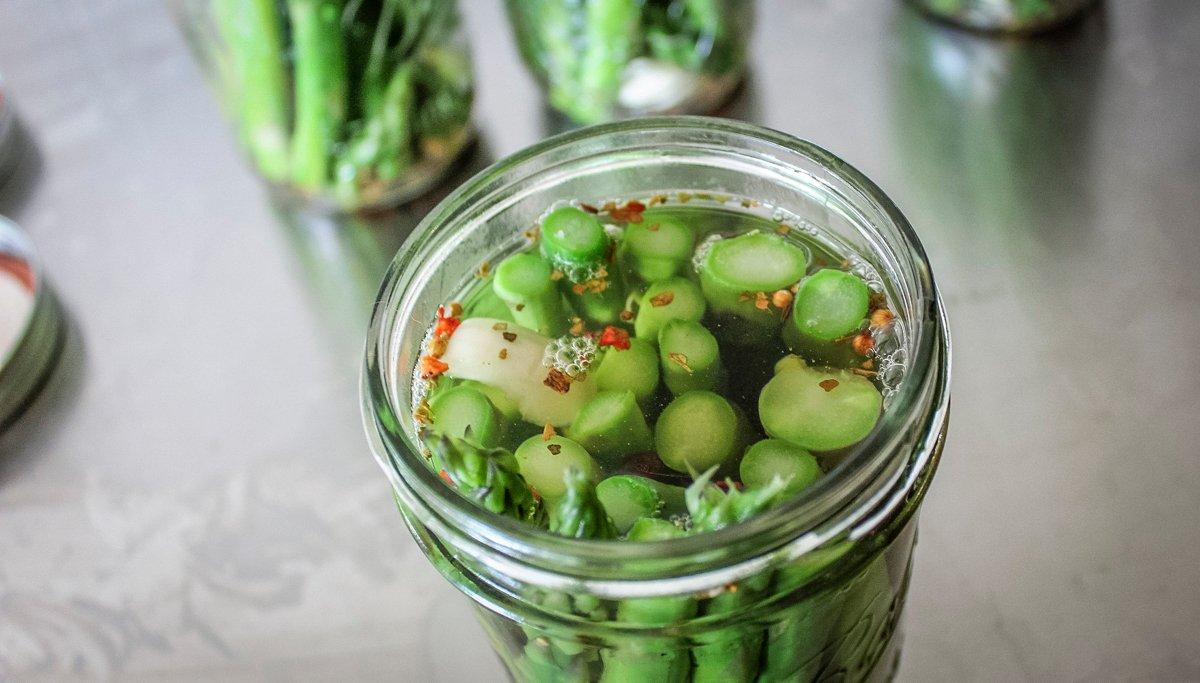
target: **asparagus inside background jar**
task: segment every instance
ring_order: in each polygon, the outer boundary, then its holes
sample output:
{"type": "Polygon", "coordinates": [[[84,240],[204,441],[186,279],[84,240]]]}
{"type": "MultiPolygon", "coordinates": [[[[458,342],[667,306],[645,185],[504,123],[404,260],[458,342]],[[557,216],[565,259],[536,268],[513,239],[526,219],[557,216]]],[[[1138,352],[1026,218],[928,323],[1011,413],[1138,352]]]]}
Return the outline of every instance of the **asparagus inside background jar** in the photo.
{"type": "Polygon", "coordinates": [[[613,123],[554,138],[498,163],[460,188],[431,213],[398,254],[377,303],[367,348],[363,398],[372,442],[418,544],[444,576],[475,601],[488,637],[514,680],[704,681],[886,680],[894,670],[918,507],[940,454],[948,407],[947,341],[933,283],[919,245],[896,207],[870,181],[822,149],[779,133],[731,121],[678,117],[613,123]]]}
{"type": "Polygon", "coordinates": [[[753,3],[742,0],[505,0],[523,60],[545,88],[548,105],[578,124],[591,124],[630,116],[667,113],[704,113],[718,107],[737,86],[745,66],[747,40],[751,27],[753,3]]]}
{"type": "Polygon", "coordinates": [[[454,0],[173,0],[184,29],[207,71],[245,152],[261,176],[288,196],[321,206],[350,210],[394,204],[414,197],[438,179],[470,140],[469,116],[474,89],[468,50],[454,0]]]}

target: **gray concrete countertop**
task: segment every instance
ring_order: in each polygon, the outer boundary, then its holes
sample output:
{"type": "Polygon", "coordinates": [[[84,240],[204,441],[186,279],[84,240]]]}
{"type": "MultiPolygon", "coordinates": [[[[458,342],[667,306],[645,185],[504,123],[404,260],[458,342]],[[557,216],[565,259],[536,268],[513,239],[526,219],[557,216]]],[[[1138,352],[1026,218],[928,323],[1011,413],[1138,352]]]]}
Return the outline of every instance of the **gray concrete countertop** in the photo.
{"type": "MultiPolygon", "coordinates": [[[[311,225],[277,215],[245,165],[163,4],[155,0],[0,1],[0,64],[33,148],[16,180],[0,190],[0,211],[21,223],[37,245],[74,326],[63,362],[40,400],[0,442],[0,680],[114,677],[129,680],[500,680],[501,674],[464,600],[433,571],[407,535],[361,433],[356,392],[361,336],[383,266],[434,196],[379,224],[311,225]]],[[[983,39],[925,23],[900,3],[880,0],[761,3],[751,82],[729,113],[816,141],[861,168],[896,200],[923,237],[949,309],[955,341],[954,406],[950,441],[923,516],[900,680],[1200,680],[1200,275],[1200,2],[1114,0],[1072,30],[1029,43],[983,39]]],[[[545,121],[534,85],[520,67],[497,1],[464,0],[479,79],[477,167],[540,139],[545,121]]]]}

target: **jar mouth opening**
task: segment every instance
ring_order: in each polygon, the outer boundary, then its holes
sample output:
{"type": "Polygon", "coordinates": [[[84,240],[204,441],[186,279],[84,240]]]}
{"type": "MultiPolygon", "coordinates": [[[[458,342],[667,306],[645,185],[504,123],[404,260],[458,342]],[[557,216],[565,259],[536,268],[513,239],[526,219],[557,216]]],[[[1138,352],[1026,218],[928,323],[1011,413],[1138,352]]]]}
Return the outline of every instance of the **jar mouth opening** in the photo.
{"type": "MultiPolygon", "coordinates": [[[[647,576],[683,576],[720,558],[725,565],[739,563],[752,572],[770,553],[800,555],[837,538],[855,537],[857,528],[883,503],[897,499],[902,504],[913,470],[926,464],[898,456],[913,453],[912,425],[926,422],[931,412],[944,413],[948,382],[948,337],[926,256],[908,221],[890,199],[858,170],[822,148],[783,133],[745,123],[702,117],[657,117],[606,124],[555,136],[486,168],[447,197],[416,228],[390,266],[373,313],[362,380],[364,421],[375,451],[401,502],[440,537],[473,547],[510,571],[542,568],[583,578],[624,578],[623,565],[648,564],[647,576]],[[445,232],[483,217],[478,209],[541,168],[538,160],[603,138],[616,138],[629,133],[691,136],[720,147],[737,138],[784,153],[803,156],[869,201],[898,234],[910,260],[916,298],[914,319],[907,321],[911,342],[906,376],[872,434],[849,449],[842,463],[799,496],[742,523],[700,535],[646,544],[566,538],[483,510],[445,485],[423,460],[408,405],[397,405],[390,387],[411,377],[410,368],[398,368],[396,349],[403,322],[420,318],[422,312],[411,310],[411,291],[436,269],[434,254],[450,249],[445,232]]],[[[615,147],[605,150],[616,157],[624,150],[615,147]]]]}

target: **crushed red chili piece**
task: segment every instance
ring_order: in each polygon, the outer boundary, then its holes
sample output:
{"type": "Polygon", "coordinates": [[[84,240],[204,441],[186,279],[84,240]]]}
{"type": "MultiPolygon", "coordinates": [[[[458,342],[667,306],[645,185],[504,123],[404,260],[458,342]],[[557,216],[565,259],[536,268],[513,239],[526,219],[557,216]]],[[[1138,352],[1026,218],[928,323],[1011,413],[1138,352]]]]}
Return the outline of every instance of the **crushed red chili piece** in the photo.
{"type": "Polygon", "coordinates": [[[765,292],[760,291],[755,293],[755,302],[754,304],[756,309],[766,311],[770,305],[770,300],[765,292]]]}
{"type": "Polygon", "coordinates": [[[501,348],[498,353],[498,358],[502,360],[506,359],[508,356],[508,352],[507,348],[501,348]]]}
{"type": "Polygon", "coordinates": [[[517,334],[513,332],[507,331],[502,332],[502,336],[506,341],[510,342],[514,342],[517,338],[517,334]]]}
{"type": "Polygon", "coordinates": [[[429,380],[443,373],[449,369],[449,365],[443,362],[431,355],[425,355],[420,360],[420,375],[421,379],[429,380]]]}
{"type": "Polygon", "coordinates": [[[606,326],[600,336],[598,344],[600,347],[611,346],[620,350],[625,350],[630,348],[630,335],[626,330],[613,326],[606,326]]]}
{"type": "Polygon", "coordinates": [[[883,328],[891,324],[896,316],[888,309],[884,308],[880,308],[873,311],[870,315],[870,327],[883,328]]]}
{"type": "Polygon", "coordinates": [[[580,203],[580,208],[588,213],[595,214],[599,213],[599,209],[592,205],[585,203],[580,203]]]}
{"type": "Polygon", "coordinates": [[[561,445],[557,444],[548,444],[547,447],[548,451],[553,454],[556,455],[560,454],[562,449],[561,445]]]}
{"type": "Polygon", "coordinates": [[[642,214],[646,209],[646,206],[640,202],[635,200],[626,203],[623,207],[613,207],[608,210],[609,215],[615,220],[633,223],[641,223],[643,219],[642,214]]]}
{"type": "Polygon", "coordinates": [[[449,485],[453,486],[454,482],[449,474],[444,468],[439,471],[439,477],[449,485]]]}
{"type": "Polygon", "coordinates": [[[445,306],[439,306],[437,313],[437,321],[434,328],[433,333],[435,337],[448,336],[452,334],[455,330],[461,324],[461,320],[456,317],[461,311],[461,306],[452,303],[449,313],[445,306]]]}
{"type": "Polygon", "coordinates": [[[773,293],[772,298],[772,303],[776,308],[783,309],[787,308],[792,302],[794,298],[793,294],[788,289],[780,289],[773,293]]]}
{"type": "Polygon", "coordinates": [[[830,378],[823,380],[818,384],[825,392],[829,392],[836,388],[839,384],[838,380],[830,378]]]}

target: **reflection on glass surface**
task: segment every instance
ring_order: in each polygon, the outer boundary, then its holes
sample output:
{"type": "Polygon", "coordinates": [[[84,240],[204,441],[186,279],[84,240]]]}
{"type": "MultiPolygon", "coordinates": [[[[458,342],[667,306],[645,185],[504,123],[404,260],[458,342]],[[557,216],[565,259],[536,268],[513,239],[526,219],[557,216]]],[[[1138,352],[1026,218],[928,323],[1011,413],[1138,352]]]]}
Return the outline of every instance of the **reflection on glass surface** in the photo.
{"type": "Polygon", "coordinates": [[[52,295],[43,282],[30,245],[14,224],[0,216],[0,431],[15,421],[45,380],[59,355],[64,337],[58,307],[52,295]]]}
{"type": "Polygon", "coordinates": [[[925,22],[912,11],[896,14],[899,53],[891,61],[891,118],[905,173],[925,211],[945,227],[1015,235],[1055,244],[1088,229],[1092,207],[1092,126],[1106,45],[1103,17],[1096,11],[1082,22],[1052,36],[1022,42],[989,40],[925,22]]]}
{"type": "Polygon", "coordinates": [[[1071,20],[1091,5],[1095,4],[1096,0],[909,0],[916,6],[938,19],[973,30],[1012,33],[1032,33],[1051,29],[1071,20]]]}

